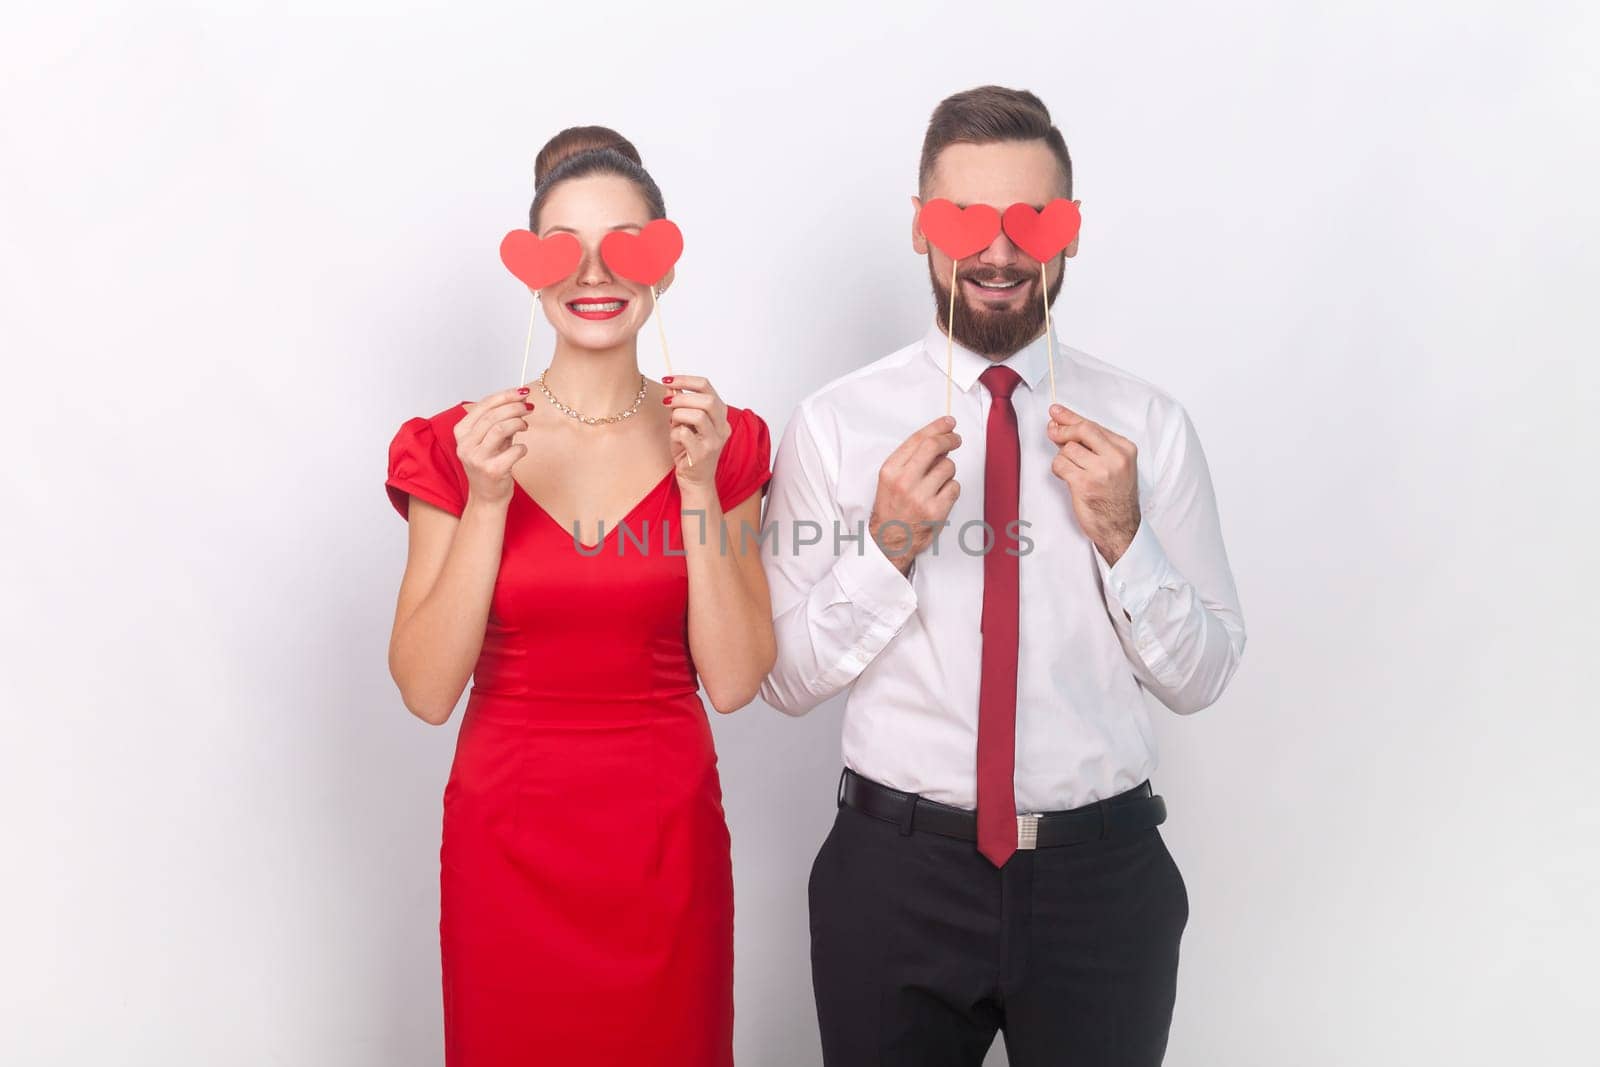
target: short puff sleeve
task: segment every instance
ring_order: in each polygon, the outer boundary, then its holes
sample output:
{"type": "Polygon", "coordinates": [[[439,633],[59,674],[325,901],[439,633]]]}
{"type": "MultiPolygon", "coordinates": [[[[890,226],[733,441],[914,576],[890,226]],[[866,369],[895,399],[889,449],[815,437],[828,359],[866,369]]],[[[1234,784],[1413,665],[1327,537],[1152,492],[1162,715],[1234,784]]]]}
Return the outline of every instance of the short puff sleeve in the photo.
{"type": "Polygon", "coordinates": [[[719,499],[724,512],[730,511],[755,491],[765,486],[771,477],[771,445],[769,429],[764,420],[753,411],[729,405],[727,411],[730,433],[720,456],[715,480],[719,499]]]}
{"type": "Polygon", "coordinates": [[[439,429],[433,420],[416,416],[404,422],[390,443],[386,489],[390,500],[401,516],[408,519],[409,498],[414,496],[459,517],[463,513],[467,492],[464,472],[454,452],[454,441],[441,442],[439,429]]]}

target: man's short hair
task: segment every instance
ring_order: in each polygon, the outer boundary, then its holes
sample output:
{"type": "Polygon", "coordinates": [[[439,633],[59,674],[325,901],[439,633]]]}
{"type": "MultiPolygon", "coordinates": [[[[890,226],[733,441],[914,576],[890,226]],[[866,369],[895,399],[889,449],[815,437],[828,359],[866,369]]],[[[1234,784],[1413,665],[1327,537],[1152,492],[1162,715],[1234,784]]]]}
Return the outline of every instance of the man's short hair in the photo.
{"type": "Polygon", "coordinates": [[[983,144],[1010,141],[1043,140],[1057,158],[1063,174],[1064,196],[1072,197],[1072,164],[1063,136],[1052,122],[1048,110],[1041,100],[1031,92],[990,85],[959,92],[941,101],[933,111],[924,139],[919,168],[919,193],[925,192],[939,155],[945,148],[958,143],[983,144]]]}

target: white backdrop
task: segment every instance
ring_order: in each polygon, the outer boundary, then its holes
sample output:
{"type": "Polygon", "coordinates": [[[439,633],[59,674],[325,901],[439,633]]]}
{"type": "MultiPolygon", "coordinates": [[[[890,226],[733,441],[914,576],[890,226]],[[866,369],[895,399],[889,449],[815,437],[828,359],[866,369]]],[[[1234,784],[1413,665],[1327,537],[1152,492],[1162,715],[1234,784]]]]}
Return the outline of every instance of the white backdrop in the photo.
{"type": "MultiPolygon", "coordinates": [[[[0,38],[4,552],[0,1061],[16,1065],[148,1064],[418,1067],[441,1062],[436,909],[440,795],[455,735],[411,718],[387,676],[384,653],[406,537],[381,488],[387,442],[400,422],[515,381],[528,301],[494,254],[501,233],[525,222],[533,152],[562,125],[611,124],[636,141],[688,238],[670,313],[674,360],[782,428],[798,398],[920,334],[932,307],[907,235],[917,155],[928,112],[945,93],[990,81],[1035,89],[1052,108],[1075,157],[1086,228],[1056,314],[1067,341],[1162,385],[1187,405],[1207,447],[1251,641],[1239,676],[1220,703],[1192,718],[1159,717],[1169,839],[1192,895],[1169,1064],[1500,1064],[1589,1058],[1598,814],[1585,780],[1597,742],[1593,662],[1595,428],[1596,15],[1579,4],[1044,4],[701,9],[613,2],[585,11],[338,4],[291,16],[278,5],[129,4],[6,15],[0,38]]],[[[833,813],[838,702],[796,721],[758,705],[715,723],[737,866],[737,1053],[750,1066],[818,1063],[807,957],[805,874],[833,813]]],[[[644,369],[664,372],[646,332],[644,369]]]]}

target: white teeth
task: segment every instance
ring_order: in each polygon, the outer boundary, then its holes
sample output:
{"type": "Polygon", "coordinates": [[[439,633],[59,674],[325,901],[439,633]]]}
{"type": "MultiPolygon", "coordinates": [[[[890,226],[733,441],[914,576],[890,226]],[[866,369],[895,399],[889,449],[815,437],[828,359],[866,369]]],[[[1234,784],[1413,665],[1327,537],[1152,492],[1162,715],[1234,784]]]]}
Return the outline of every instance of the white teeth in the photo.
{"type": "Polygon", "coordinates": [[[1002,283],[974,280],[974,284],[987,289],[1006,289],[1014,287],[1020,283],[1020,280],[1002,283]]]}
{"type": "Polygon", "coordinates": [[[623,305],[623,301],[606,301],[608,302],[591,303],[575,302],[570,305],[575,311],[589,313],[606,312],[620,310],[623,305]]]}

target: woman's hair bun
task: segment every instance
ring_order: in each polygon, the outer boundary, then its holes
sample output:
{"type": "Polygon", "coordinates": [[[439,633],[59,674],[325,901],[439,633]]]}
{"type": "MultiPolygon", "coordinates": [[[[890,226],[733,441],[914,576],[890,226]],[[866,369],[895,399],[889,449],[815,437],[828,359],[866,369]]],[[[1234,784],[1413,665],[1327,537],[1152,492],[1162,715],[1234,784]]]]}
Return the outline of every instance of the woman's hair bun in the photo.
{"type": "Polygon", "coordinates": [[[632,143],[612,129],[599,126],[581,126],[564,129],[549,140],[539,152],[535,160],[534,195],[529,211],[529,229],[538,232],[542,207],[553,191],[569,180],[604,174],[616,175],[633,184],[644,199],[651,219],[665,218],[666,209],[660,189],[643,167],[639,153],[632,143]]]}
{"type": "Polygon", "coordinates": [[[614,151],[642,168],[642,160],[636,148],[623,136],[610,128],[599,126],[578,126],[564,129],[551,138],[538,153],[535,163],[534,183],[536,188],[543,184],[548,174],[561,162],[582,153],[605,150],[614,151]]]}

